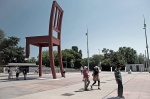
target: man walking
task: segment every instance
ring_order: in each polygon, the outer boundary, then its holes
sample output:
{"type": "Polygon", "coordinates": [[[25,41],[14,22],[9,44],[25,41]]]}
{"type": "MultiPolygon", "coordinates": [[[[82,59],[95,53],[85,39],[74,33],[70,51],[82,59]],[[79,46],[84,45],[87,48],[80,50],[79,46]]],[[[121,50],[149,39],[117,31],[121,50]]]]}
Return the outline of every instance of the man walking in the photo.
{"type": "Polygon", "coordinates": [[[11,68],[9,66],[8,71],[8,75],[9,73],[8,78],[9,79],[13,78],[12,75],[13,73],[11,68]]]}
{"type": "Polygon", "coordinates": [[[125,99],[123,95],[123,91],[122,78],[120,70],[121,70],[121,65],[119,64],[118,63],[117,67],[114,72],[115,77],[116,81],[116,82],[118,85],[118,98],[123,99],[125,99]]]}
{"type": "Polygon", "coordinates": [[[27,73],[27,69],[25,67],[23,70],[24,80],[26,80],[27,73]]]}

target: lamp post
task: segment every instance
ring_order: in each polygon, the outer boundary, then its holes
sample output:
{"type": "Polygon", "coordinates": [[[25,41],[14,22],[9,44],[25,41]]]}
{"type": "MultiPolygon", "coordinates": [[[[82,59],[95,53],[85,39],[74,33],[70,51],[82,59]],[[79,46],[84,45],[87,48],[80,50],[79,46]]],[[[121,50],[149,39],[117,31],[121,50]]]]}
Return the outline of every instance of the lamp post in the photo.
{"type": "Polygon", "coordinates": [[[146,53],[146,49],[145,51],[145,66],[146,70],[145,71],[147,70],[147,60],[146,53]]]}
{"type": "MultiPolygon", "coordinates": [[[[101,63],[101,58],[99,61],[99,70],[101,71],[102,70],[101,63]]],[[[98,49],[99,51],[99,57],[100,55],[100,49],[98,49]]]]}
{"type": "Polygon", "coordinates": [[[99,51],[99,56],[100,54],[100,49],[98,49],[99,51]]]}
{"type": "MultiPolygon", "coordinates": [[[[101,60],[99,60],[99,65],[101,68],[101,60]]],[[[99,57],[100,55],[100,49],[98,49],[99,51],[99,57]]]]}
{"type": "Polygon", "coordinates": [[[67,54],[66,56],[66,70],[67,68],[67,54]]]}
{"type": "Polygon", "coordinates": [[[86,32],[87,40],[87,51],[88,63],[88,72],[89,70],[89,54],[88,41],[88,28],[87,30],[87,34],[86,32]]]}
{"type": "Polygon", "coordinates": [[[147,55],[147,62],[148,60],[147,64],[147,68],[149,69],[149,55],[148,46],[147,39],[146,28],[145,17],[143,15],[144,19],[144,28],[142,29],[145,29],[145,35],[146,43],[147,55]]]}

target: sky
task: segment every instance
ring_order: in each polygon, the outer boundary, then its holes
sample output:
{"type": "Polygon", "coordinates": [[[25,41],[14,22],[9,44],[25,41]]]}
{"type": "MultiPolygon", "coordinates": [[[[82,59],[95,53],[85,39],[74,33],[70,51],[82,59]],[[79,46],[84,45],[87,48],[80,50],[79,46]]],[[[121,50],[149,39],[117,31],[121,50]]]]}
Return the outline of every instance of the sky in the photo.
{"type": "MultiPolygon", "coordinates": [[[[61,7],[64,11],[63,19],[62,24],[62,29],[61,40],[62,50],[67,49],[71,49],[72,46],[78,46],[78,50],[82,50],[83,58],[87,58],[87,38],[86,33],[88,27],[88,37],[89,55],[90,57],[95,54],[102,54],[102,49],[105,48],[110,49],[116,51],[121,47],[130,47],[136,50],[138,54],[143,53],[144,55],[146,48],[145,34],[144,25],[144,20],[143,15],[145,16],[147,39],[148,37],[148,44],[150,44],[150,0],[56,0],[61,7]]],[[[52,4],[53,0],[0,0],[0,28],[6,33],[6,37],[14,36],[20,38],[19,46],[25,47],[26,43],[25,37],[33,36],[37,36],[48,35],[48,30],[50,14],[52,4]]],[[[30,50],[30,57],[37,57],[39,53],[39,48],[31,45],[30,50]]],[[[43,51],[49,49],[47,48],[43,48],[43,51]]],[[[56,47],[53,48],[56,49],[56,47]]]]}

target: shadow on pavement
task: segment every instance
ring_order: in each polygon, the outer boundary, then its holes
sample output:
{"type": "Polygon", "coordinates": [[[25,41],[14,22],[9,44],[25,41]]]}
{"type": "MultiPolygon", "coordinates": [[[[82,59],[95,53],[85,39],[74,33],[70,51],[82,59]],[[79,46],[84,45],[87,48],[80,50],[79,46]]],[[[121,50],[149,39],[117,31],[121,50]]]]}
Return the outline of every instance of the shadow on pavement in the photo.
{"type": "Polygon", "coordinates": [[[73,92],[84,92],[84,88],[82,88],[76,91],[73,92]]]}
{"type": "Polygon", "coordinates": [[[106,82],[99,82],[102,83],[108,83],[106,82]]]}
{"type": "Polygon", "coordinates": [[[70,93],[65,93],[61,95],[66,96],[71,96],[75,94],[70,93]]]}
{"type": "Polygon", "coordinates": [[[109,79],[111,80],[105,80],[107,81],[111,81],[116,79],[109,79]]]}
{"type": "Polygon", "coordinates": [[[13,78],[9,79],[5,78],[4,79],[0,79],[0,82],[4,82],[17,81],[23,81],[30,80],[34,80],[38,78],[36,78],[32,77],[34,78],[30,77],[25,80],[24,79],[23,77],[20,77],[19,80],[16,80],[16,78],[11,79],[13,78]]]}
{"type": "Polygon", "coordinates": [[[111,97],[109,98],[105,98],[108,99],[118,99],[118,97],[111,97]]]}

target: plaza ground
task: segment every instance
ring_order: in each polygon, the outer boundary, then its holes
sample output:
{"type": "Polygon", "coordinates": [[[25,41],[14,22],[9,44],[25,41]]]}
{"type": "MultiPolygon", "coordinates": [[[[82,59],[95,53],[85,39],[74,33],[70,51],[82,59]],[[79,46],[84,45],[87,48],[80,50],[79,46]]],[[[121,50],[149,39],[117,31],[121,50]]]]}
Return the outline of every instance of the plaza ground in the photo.
{"type": "MultiPolygon", "coordinates": [[[[45,74],[40,78],[39,79],[38,74],[31,74],[33,73],[28,74],[27,79],[28,80],[23,80],[23,76],[21,73],[19,80],[16,80],[14,75],[14,79],[8,80],[7,74],[0,74],[0,99],[117,99],[117,85],[114,76],[113,72],[101,72],[100,74],[101,82],[100,84],[101,90],[99,90],[97,85],[93,86],[93,90],[88,91],[84,91],[83,87],[84,85],[82,78],[83,78],[80,72],[67,72],[66,74],[66,78],[62,78],[60,74],[61,73],[57,73],[57,79],[52,79],[52,75],[50,74],[45,74]]],[[[126,72],[122,72],[123,83],[124,89],[124,95],[125,99],[150,99],[150,73],[144,72],[135,72],[131,74],[129,74],[126,72]]],[[[92,78],[92,72],[90,72],[90,85],[92,84],[93,83],[92,78]]],[[[89,85],[89,90],[90,88],[90,86],[89,85]]]]}

